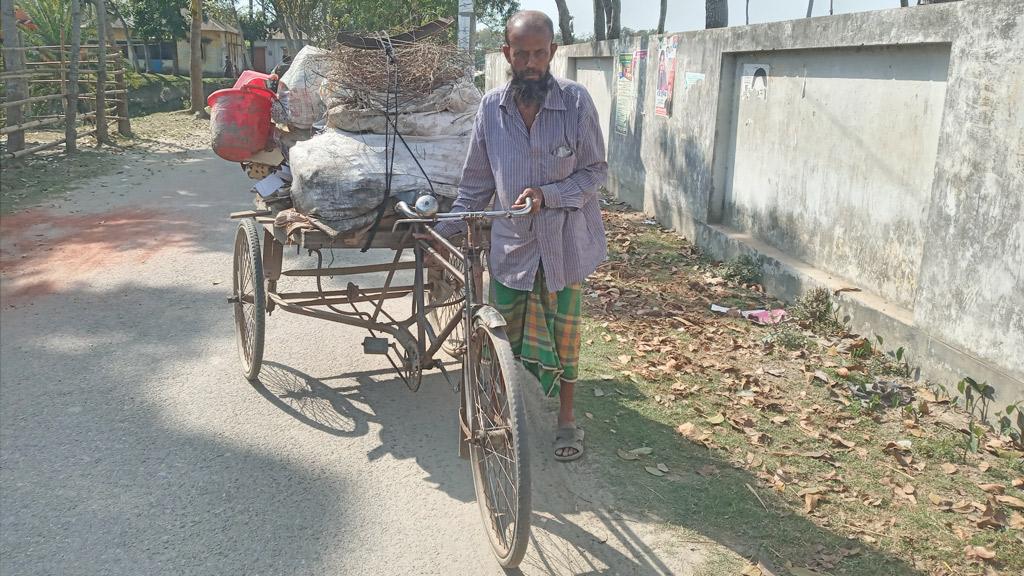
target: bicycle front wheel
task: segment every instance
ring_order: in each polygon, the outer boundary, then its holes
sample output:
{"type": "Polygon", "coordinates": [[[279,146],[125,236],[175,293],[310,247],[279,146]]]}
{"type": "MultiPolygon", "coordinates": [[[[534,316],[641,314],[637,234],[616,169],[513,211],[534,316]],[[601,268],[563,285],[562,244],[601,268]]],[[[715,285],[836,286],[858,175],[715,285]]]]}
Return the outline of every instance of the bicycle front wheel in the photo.
{"type": "Polygon", "coordinates": [[[472,371],[471,378],[467,378],[466,395],[469,433],[470,457],[477,499],[492,549],[501,565],[507,569],[518,566],[526,552],[530,531],[531,495],[524,395],[516,361],[503,328],[493,328],[478,323],[472,334],[466,369],[472,371]]]}

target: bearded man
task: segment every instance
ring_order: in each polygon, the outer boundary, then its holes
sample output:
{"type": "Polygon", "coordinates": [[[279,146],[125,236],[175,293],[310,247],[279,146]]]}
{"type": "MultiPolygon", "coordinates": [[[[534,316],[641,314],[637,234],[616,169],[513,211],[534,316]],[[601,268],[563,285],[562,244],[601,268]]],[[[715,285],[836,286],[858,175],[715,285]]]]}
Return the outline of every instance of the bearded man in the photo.
{"type": "MultiPolygon", "coordinates": [[[[607,177],[604,141],[597,111],[587,90],[576,82],[551,76],[550,63],[556,50],[552,20],[540,11],[520,11],[507,21],[503,54],[511,66],[512,78],[507,84],[487,93],[481,102],[453,211],[483,211],[492,201],[496,210],[524,208],[527,197],[533,200],[533,211],[529,217],[493,221],[489,257],[493,303],[507,320],[507,331],[514,353],[537,378],[547,396],[559,395],[560,405],[553,456],[560,461],[576,460],[583,454],[583,431],[575,425],[574,387],[577,380],[580,345],[582,283],[606,257],[607,247],[598,194],[607,177]]],[[[466,228],[462,222],[443,222],[435,229],[444,236],[454,236],[466,228]]]]}

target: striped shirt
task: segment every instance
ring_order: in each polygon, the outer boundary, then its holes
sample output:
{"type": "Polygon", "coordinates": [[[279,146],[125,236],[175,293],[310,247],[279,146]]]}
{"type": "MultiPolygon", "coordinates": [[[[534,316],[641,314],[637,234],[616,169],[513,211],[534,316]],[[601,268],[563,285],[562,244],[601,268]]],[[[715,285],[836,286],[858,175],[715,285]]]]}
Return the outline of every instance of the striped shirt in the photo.
{"type": "MultiPolygon", "coordinates": [[[[607,256],[607,247],[598,194],[607,177],[604,142],[596,109],[590,96],[582,85],[565,79],[554,79],[531,129],[527,128],[507,85],[488,92],[481,102],[453,211],[485,210],[492,200],[496,210],[507,210],[526,188],[534,187],[542,189],[544,202],[539,214],[513,219],[497,219],[492,222],[489,262],[491,276],[506,287],[531,292],[538,269],[542,264],[548,291],[556,292],[568,285],[583,281],[607,256]]],[[[437,224],[436,230],[444,236],[454,235],[466,227],[460,221],[437,224]]]]}

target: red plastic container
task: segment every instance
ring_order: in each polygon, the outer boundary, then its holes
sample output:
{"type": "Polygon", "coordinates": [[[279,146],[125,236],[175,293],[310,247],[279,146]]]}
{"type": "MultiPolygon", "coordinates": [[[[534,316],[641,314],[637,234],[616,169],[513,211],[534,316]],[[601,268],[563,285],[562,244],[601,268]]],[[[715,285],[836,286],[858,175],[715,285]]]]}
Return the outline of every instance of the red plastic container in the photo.
{"type": "Polygon", "coordinates": [[[241,89],[244,87],[257,88],[268,92],[272,92],[266,83],[274,77],[272,75],[251,70],[245,70],[240,75],[233,87],[236,89],[241,89]]]}
{"type": "Polygon", "coordinates": [[[239,162],[246,160],[253,154],[265,149],[272,135],[271,107],[274,96],[271,92],[256,86],[244,86],[238,89],[234,88],[219,90],[210,95],[207,102],[211,108],[212,148],[217,155],[228,161],[239,162]]]}

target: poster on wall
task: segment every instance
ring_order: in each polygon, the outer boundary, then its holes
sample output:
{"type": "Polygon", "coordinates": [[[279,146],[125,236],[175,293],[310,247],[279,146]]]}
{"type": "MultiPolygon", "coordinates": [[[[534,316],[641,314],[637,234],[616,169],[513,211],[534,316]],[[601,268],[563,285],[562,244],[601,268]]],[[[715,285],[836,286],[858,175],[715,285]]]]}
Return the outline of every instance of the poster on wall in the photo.
{"type": "Polygon", "coordinates": [[[627,135],[635,105],[634,75],[635,71],[635,53],[620,53],[618,60],[618,69],[616,91],[616,106],[615,129],[618,134],[627,135]]]}
{"type": "Polygon", "coordinates": [[[687,91],[693,86],[697,85],[705,80],[705,74],[701,73],[691,72],[686,72],[684,76],[684,87],[687,91]]]}
{"type": "Polygon", "coordinates": [[[770,66],[766,64],[744,64],[741,82],[741,96],[744,101],[753,98],[757,98],[763,100],[767,100],[769,78],[770,74],[770,66]]]}
{"type": "Polygon", "coordinates": [[[655,103],[655,115],[667,117],[671,115],[673,96],[673,89],[675,77],[675,63],[679,40],[679,36],[670,36],[659,49],[658,76],[655,103]]]}

